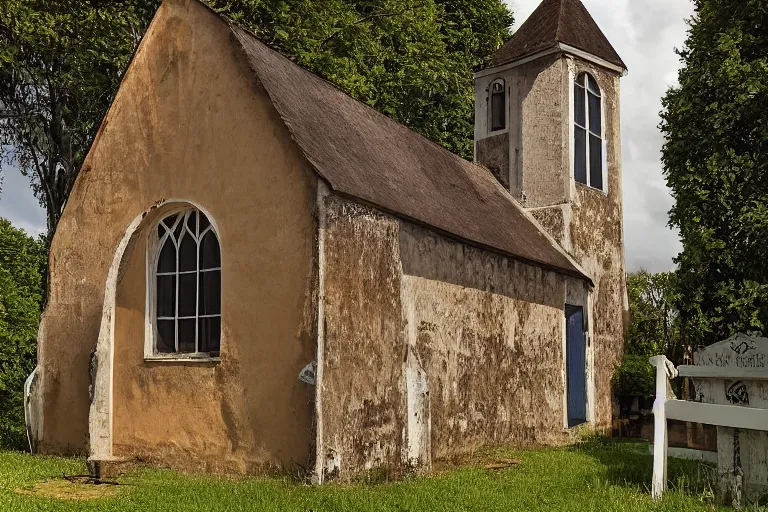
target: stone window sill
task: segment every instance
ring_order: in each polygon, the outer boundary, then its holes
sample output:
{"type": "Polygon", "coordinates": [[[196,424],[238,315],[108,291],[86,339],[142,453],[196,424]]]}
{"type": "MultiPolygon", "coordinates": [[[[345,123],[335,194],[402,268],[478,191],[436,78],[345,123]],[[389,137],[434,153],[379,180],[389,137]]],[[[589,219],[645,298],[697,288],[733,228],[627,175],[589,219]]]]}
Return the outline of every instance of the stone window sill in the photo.
{"type": "Polygon", "coordinates": [[[189,363],[219,363],[221,360],[220,356],[214,356],[201,354],[199,355],[191,355],[170,354],[166,355],[145,355],[144,360],[146,362],[158,363],[159,362],[176,363],[180,362],[189,363]]]}
{"type": "Polygon", "coordinates": [[[488,138],[499,135],[505,134],[509,132],[509,128],[504,128],[499,130],[489,131],[487,132],[487,136],[488,138]]]}

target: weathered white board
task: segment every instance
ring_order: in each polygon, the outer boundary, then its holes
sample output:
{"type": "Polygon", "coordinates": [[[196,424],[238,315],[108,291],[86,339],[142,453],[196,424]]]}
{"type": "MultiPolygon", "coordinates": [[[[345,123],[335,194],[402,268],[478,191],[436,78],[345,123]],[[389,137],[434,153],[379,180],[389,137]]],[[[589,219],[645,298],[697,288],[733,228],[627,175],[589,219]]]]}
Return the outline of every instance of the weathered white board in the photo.
{"type": "MultiPolygon", "coordinates": [[[[694,354],[694,366],[706,373],[700,377],[694,377],[695,400],[699,402],[768,410],[768,338],[737,334],[730,338],[710,346],[694,354]]],[[[752,500],[768,491],[768,431],[748,430],[718,426],[718,468],[720,475],[720,491],[725,495],[730,495],[732,500],[740,501],[736,495],[740,489],[745,499],[752,500]]],[[[768,429],[767,421],[764,429],[768,429]]]]}

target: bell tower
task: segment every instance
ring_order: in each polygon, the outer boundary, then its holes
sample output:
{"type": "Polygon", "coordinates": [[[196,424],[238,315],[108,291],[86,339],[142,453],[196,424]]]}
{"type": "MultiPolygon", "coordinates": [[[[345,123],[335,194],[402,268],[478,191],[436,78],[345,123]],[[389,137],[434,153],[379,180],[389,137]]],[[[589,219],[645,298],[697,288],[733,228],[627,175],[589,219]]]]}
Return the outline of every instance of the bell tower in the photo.
{"type": "Polygon", "coordinates": [[[591,294],[588,329],[594,367],[596,404],[594,423],[598,428],[610,425],[610,377],[622,354],[624,315],[627,309],[623,234],[622,178],[620,127],[620,78],[626,74],[626,66],[580,0],[544,0],[506,44],[495,53],[490,65],[475,74],[475,110],[474,147],[475,161],[488,168],[502,185],[582,266],[596,285],[591,294]]]}

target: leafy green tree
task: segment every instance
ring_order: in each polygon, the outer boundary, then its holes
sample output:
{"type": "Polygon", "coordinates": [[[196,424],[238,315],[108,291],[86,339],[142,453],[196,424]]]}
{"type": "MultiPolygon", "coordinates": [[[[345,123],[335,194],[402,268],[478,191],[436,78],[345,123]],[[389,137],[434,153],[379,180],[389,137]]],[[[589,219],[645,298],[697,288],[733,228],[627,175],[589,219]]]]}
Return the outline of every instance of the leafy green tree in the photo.
{"type": "Polygon", "coordinates": [[[647,357],[628,353],[625,353],[621,363],[614,374],[612,383],[615,395],[620,397],[620,402],[625,401],[621,397],[641,397],[645,398],[654,396],[655,392],[655,372],[647,357]]]}
{"type": "Polygon", "coordinates": [[[661,128],[666,140],[663,151],[664,172],[676,202],[670,213],[670,225],[679,227],[684,249],[677,259],[678,305],[687,343],[697,346],[710,344],[739,331],[768,329],[768,107],[768,3],[763,0],[695,0],[695,10],[685,46],[678,52],[685,66],[679,73],[679,86],[669,90],[664,98],[661,128]]]}
{"type": "Polygon", "coordinates": [[[680,336],[679,317],[677,310],[678,301],[675,274],[671,272],[651,273],[644,269],[627,275],[627,288],[630,310],[630,322],[625,337],[625,353],[646,358],[661,354],[665,355],[676,364],[682,364],[685,352],[680,336]]]}
{"type": "Polygon", "coordinates": [[[257,36],[301,65],[326,78],[353,96],[466,158],[472,157],[474,95],[473,88],[473,70],[487,62],[494,51],[509,38],[512,15],[501,0],[365,0],[353,2],[345,0],[216,0],[211,3],[219,11],[251,29],[257,36]]]}
{"type": "Polygon", "coordinates": [[[680,319],[677,308],[678,303],[676,275],[672,272],[656,273],[641,270],[627,275],[627,288],[629,303],[630,322],[625,334],[625,353],[613,380],[614,389],[617,395],[651,397],[655,391],[655,372],[648,359],[656,355],[666,355],[675,365],[684,364],[686,348],[682,341],[680,329],[680,319]]]}
{"type": "Polygon", "coordinates": [[[146,25],[142,18],[150,15],[146,4],[113,0],[4,0],[0,5],[0,149],[5,149],[4,161],[17,163],[22,173],[30,177],[34,192],[46,210],[49,235],[53,234],[78,171],[117,88],[123,71],[146,25]]]}
{"type": "Polygon", "coordinates": [[[36,356],[36,340],[43,294],[43,279],[46,263],[46,249],[43,241],[29,237],[24,231],[13,227],[8,220],[0,218],[0,447],[23,449],[26,444],[26,439],[23,408],[23,383],[35,366],[36,356]]]}
{"type": "MultiPolygon", "coordinates": [[[[472,155],[473,74],[509,36],[512,15],[501,0],[210,0],[211,7],[253,30],[261,39],[359,99],[466,158],[472,155]]],[[[12,147],[4,159],[13,161],[31,178],[33,189],[48,213],[49,236],[53,233],[78,171],[119,84],[123,71],[159,0],[4,0],[0,5],[0,147],[12,147]]]]}

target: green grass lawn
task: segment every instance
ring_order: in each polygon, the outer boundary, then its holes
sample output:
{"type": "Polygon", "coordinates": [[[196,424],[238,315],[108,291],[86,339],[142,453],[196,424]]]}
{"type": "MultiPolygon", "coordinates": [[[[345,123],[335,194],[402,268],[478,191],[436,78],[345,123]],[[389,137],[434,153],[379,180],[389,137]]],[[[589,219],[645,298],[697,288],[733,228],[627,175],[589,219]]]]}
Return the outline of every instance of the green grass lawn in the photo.
{"type": "MultiPolygon", "coordinates": [[[[671,490],[660,504],[653,504],[648,491],[652,461],[646,445],[605,441],[589,441],[573,447],[524,451],[497,449],[485,451],[474,464],[403,482],[369,484],[310,486],[279,478],[236,478],[189,476],[166,470],[143,469],[120,478],[118,486],[109,486],[114,495],[82,501],[41,496],[34,491],[41,482],[85,472],[84,460],[34,456],[10,452],[0,452],[0,511],[237,511],[241,510],[314,512],[327,511],[564,511],[695,511],[714,510],[709,491],[712,469],[699,463],[670,459],[669,469],[671,490]],[[499,458],[517,459],[520,463],[507,469],[489,470],[483,465],[499,458]]],[[[87,486],[100,492],[103,486],[87,486]]]]}

